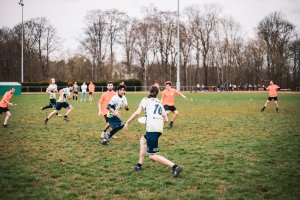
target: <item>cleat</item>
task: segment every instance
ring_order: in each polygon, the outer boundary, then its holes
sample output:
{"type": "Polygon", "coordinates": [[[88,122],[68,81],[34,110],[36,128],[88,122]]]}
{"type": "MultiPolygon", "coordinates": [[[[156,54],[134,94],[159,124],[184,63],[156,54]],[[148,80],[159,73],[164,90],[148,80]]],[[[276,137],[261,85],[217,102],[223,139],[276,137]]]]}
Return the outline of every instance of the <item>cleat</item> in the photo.
{"type": "Polygon", "coordinates": [[[169,126],[170,129],[173,128],[173,124],[170,123],[169,126]]]}
{"type": "Polygon", "coordinates": [[[46,126],[49,120],[47,117],[44,122],[44,123],[46,126]]]}
{"type": "Polygon", "coordinates": [[[3,128],[8,128],[8,124],[3,124],[3,128]]]}
{"type": "Polygon", "coordinates": [[[172,177],[173,176],[174,177],[178,177],[179,173],[183,171],[183,168],[182,167],[178,165],[175,169],[173,169],[172,177]]]}
{"type": "Polygon", "coordinates": [[[68,117],[64,117],[64,119],[66,122],[70,122],[69,121],[68,117]]]}
{"type": "Polygon", "coordinates": [[[276,108],[276,112],[279,112],[279,110],[280,109],[276,108]]]}
{"type": "Polygon", "coordinates": [[[101,141],[101,144],[106,145],[108,142],[108,140],[104,139],[101,141]]]}
{"type": "Polygon", "coordinates": [[[134,172],[135,171],[139,171],[143,169],[142,168],[141,166],[139,167],[136,163],[133,167],[134,172]]]}

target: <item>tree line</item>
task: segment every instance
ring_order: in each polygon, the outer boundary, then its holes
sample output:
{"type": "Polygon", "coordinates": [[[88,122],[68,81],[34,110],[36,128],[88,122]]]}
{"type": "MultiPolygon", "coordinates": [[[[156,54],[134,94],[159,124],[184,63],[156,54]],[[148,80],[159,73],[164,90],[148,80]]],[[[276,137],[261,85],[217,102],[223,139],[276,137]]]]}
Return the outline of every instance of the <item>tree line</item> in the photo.
{"type": "MultiPolygon", "coordinates": [[[[176,12],[159,10],[154,7],[146,7],[143,11],[143,19],[130,18],[127,13],[114,9],[106,10],[96,9],[88,12],[84,20],[85,24],[77,54],[66,59],[51,59],[52,54],[59,51],[61,40],[58,36],[56,30],[45,17],[34,18],[24,22],[24,81],[27,82],[48,80],[51,76],[59,80],[88,80],[97,81],[134,78],[142,80],[145,86],[155,82],[162,83],[168,80],[176,83],[177,29],[177,17],[176,12]]],[[[277,11],[267,15],[255,26],[255,35],[250,39],[245,38],[240,25],[233,18],[224,15],[220,6],[216,4],[208,4],[200,7],[196,5],[189,6],[181,13],[179,27],[180,38],[179,42],[180,68],[180,78],[181,84],[186,86],[200,84],[208,85],[233,84],[239,85],[252,84],[257,84],[265,80],[272,80],[281,87],[294,89],[300,86],[300,40],[292,23],[285,19],[282,13],[277,11]]],[[[0,28],[0,80],[7,81],[20,81],[22,24],[18,24],[12,28],[4,27],[0,28]]]]}

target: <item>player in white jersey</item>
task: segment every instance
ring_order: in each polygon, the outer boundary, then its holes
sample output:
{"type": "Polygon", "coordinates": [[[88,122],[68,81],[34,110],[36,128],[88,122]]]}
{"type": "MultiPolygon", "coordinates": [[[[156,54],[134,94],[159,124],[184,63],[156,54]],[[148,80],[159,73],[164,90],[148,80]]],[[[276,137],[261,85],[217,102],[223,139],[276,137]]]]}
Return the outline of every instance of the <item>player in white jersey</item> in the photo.
{"type": "Polygon", "coordinates": [[[67,99],[72,99],[71,92],[73,89],[73,83],[69,83],[67,88],[64,88],[60,90],[60,96],[58,102],[56,103],[55,110],[48,115],[48,116],[45,120],[45,125],[47,124],[50,118],[60,110],[62,109],[60,108],[66,108],[67,110],[66,114],[64,116],[64,120],[67,122],[69,122],[68,116],[71,111],[72,111],[73,107],[66,102],[67,99]]]}
{"type": "Polygon", "coordinates": [[[126,86],[124,85],[119,85],[117,88],[118,93],[112,97],[108,104],[107,108],[108,110],[107,116],[108,122],[110,126],[113,129],[109,132],[106,132],[105,134],[105,138],[100,142],[104,145],[107,144],[107,143],[111,137],[124,127],[124,123],[122,122],[120,118],[121,118],[119,111],[124,106],[127,111],[129,110],[128,105],[127,99],[125,96],[126,90],[126,86]]]}
{"type": "Polygon", "coordinates": [[[51,78],[50,83],[47,89],[46,90],[47,93],[49,93],[49,99],[50,101],[48,105],[41,108],[41,110],[44,110],[50,108],[54,108],[56,104],[56,93],[58,92],[57,87],[57,85],[55,83],[55,79],[53,78],[51,78]]]}
{"type": "Polygon", "coordinates": [[[146,133],[140,140],[140,152],[139,159],[138,163],[134,166],[134,170],[137,171],[142,170],[142,166],[146,153],[148,154],[150,159],[157,162],[168,166],[172,169],[172,173],[173,177],[177,177],[183,169],[181,166],[174,163],[162,156],[157,154],[159,152],[158,145],[158,140],[163,131],[164,120],[168,123],[168,118],[165,110],[160,100],[156,98],[158,94],[159,90],[156,86],[151,86],[148,97],[143,99],[140,104],[138,108],[131,116],[124,125],[124,129],[128,130],[129,123],[133,120],[144,110],[145,115],[146,119],[146,133]]]}

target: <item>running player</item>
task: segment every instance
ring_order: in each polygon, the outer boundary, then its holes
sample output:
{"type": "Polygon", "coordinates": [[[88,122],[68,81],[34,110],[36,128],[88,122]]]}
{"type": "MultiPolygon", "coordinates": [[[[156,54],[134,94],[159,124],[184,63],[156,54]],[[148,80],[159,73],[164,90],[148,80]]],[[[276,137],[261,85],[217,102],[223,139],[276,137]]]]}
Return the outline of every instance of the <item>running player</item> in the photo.
{"type": "Polygon", "coordinates": [[[116,93],[117,92],[113,91],[113,83],[114,82],[110,81],[108,82],[107,83],[107,91],[103,93],[100,99],[99,98],[98,107],[98,114],[100,118],[101,114],[104,118],[106,122],[106,124],[101,134],[101,138],[103,138],[105,137],[105,133],[108,129],[110,126],[108,122],[107,115],[108,110],[107,109],[108,104],[111,99],[116,93]]]}
{"type": "Polygon", "coordinates": [[[265,89],[269,92],[269,96],[265,104],[261,110],[261,112],[263,112],[267,106],[270,101],[274,100],[274,102],[276,105],[276,111],[279,112],[278,98],[277,91],[280,87],[274,84],[273,81],[270,81],[270,85],[265,89]]]}
{"type": "Polygon", "coordinates": [[[46,90],[47,93],[49,93],[49,100],[50,100],[49,104],[41,108],[41,110],[44,110],[50,108],[54,108],[56,104],[56,93],[58,92],[57,87],[57,85],[55,83],[55,79],[53,78],[51,78],[50,83],[47,89],[46,90]]]}
{"type": "Polygon", "coordinates": [[[105,134],[105,138],[103,139],[102,139],[101,143],[105,145],[109,140],[112,137],[120,130],[124,127],[124,123],[122,122],[120,118],[121,118],[119,111],[124,106],[127,111],[129,110],[128,106],[127,99],[125,96],[126,90],[126,86],[124,85],[120,85],[117,87],[117,91],[118,93],[112,97],[107,106],[108,111],[106,115],[107,115],[107,119],[109,124],[112,129],[110,132],[106,132],[105,134]]]}
{"type": "Polygon", "coordinates": [[[71,92],[73,89],[73,83],[69,83],[67,88],[64,88],[60,90],[60,96],[58,102],[56,103],[55,110],[49,114],[47,118],[45,120],[45,125],[47,124],[51,117],[57,113],[62,108],[66,108],[67,110],[66,114],[64,116],[64,120],[67,122],[69,122],[68,116],[69,114],[73,109],[72,105],[69,105],[66,101],[66,99],[72,99],[71,92]]]}
{"type": "Polygon", "coordinates": [[[139,159],[138,163],[134,166],[134,170],[137,171],[142,170],[142,166],[146,153],[148,154],[150,159],[159,163],[169,166],[172,170],[172,176],[176,177],[183,171],[182,167],[174,163],[162,156],[157,154],[159,151],[158,144],[158,140],[161,135],[163,131],[164,120],[168,123],[168,118],[165,110],[161,102],[156,98],[158,94],[159,90],[156,86],[151,86],[148,97],[144,98],[141,102],[137,110],[130,117],[125,124],[124,129],[128,130],[128,126],[130,122],[136,118],[141,112],[143,109],[145,114],[146,120],[146,133],[140,140],[140,150],[139,159]]]}
{"type": "Polygon", "coordinates": [[[10,110],[7,108],[10,106],[14,106],[14,104],[12,103],[10,103],[10,101],[15,91],[15,88],[13,87],[11,87],[9,91],[5,93],[1,101],[0,102],[0,114],[1,116],[3,112],[4,114],[5,112],[6,116],[4,120],[3,127],[6,128],[8,127],[8,121],[11,115],[10,110]]]}
{"type": "Polygon", "coordinates": [[[93,97],[95,90],[95,86],[91,81],[88,87],[89,91],[89,102],[92,102],[93,101],[93,97]]]}
{"type": "Polygon", "coordinates": [[[172,128],[173,126],[173,124],[178,116],[179,113],[178,112],[176,109],[175,104],[174,106],[175,100],[175,95],[179,95],[186,99],[186,96],[182,94],[182,93],[175,89],[171,88],[172,82],[170,81],[165,82],[166,88],[162,93],[162,95],[161,100],[165,110],[167,114],[168,114],[170,110],[173,114],[173,117],[169,125],[169,128],[172,128]]]}

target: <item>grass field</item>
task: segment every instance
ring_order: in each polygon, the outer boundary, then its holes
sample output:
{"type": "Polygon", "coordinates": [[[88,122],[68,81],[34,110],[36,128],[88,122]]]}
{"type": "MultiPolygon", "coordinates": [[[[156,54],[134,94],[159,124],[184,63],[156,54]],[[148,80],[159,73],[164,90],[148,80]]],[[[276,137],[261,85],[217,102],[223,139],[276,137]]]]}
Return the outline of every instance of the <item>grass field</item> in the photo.
{"type": "MultiPolygon", "coordinates": [[[[12,102],[19,104],[11,109],[13,114],[7,129],[0,128],[0,199],[156,199],[296,199],[300,199],[300,94],[279,94],[280,112],[276,113],[272,102],[263,114],[259,112],[267,97],[267,93],[255,94],[213,93],[188,94],[193,101],[183,101],[181,97],[176,98],[176,107],[181,113],[172,130],[167,128],[160,139],[160,154],[183,166],[184,170],[178,178],[172,178],[170,169],[146,159],[143,170],[139,172],[134,172],[131,167],[137,162],[139,149],[139,139],[144,133],[144,126],[134,121],[129,128],[129,132],[121,131],[117,134],[118,138],[113,140],[106,146],[100,145],[99,140],[100,131],[105,122],[97,116],[97,103],[99,99],[99,93],[92,104],[75,102],[70,101],[74,108],[70,116],[70,123],[64,122],[62,117],[54,117],[46,127],[43,123],[44,119],[52,110],[40,111],[38,109],[48,103],[47,95],[24,95],[20,97],[13,97],[12,102]]],[[[134,112],[142,98],[146,94],[127,94],[130,108],[129,112],[121,110],[123,122],[134,112]]],[[[1,116],[1,123],[5,119],[1,116]]],[[[61,114],[65,113],[64,109],[61,114]]]]}

